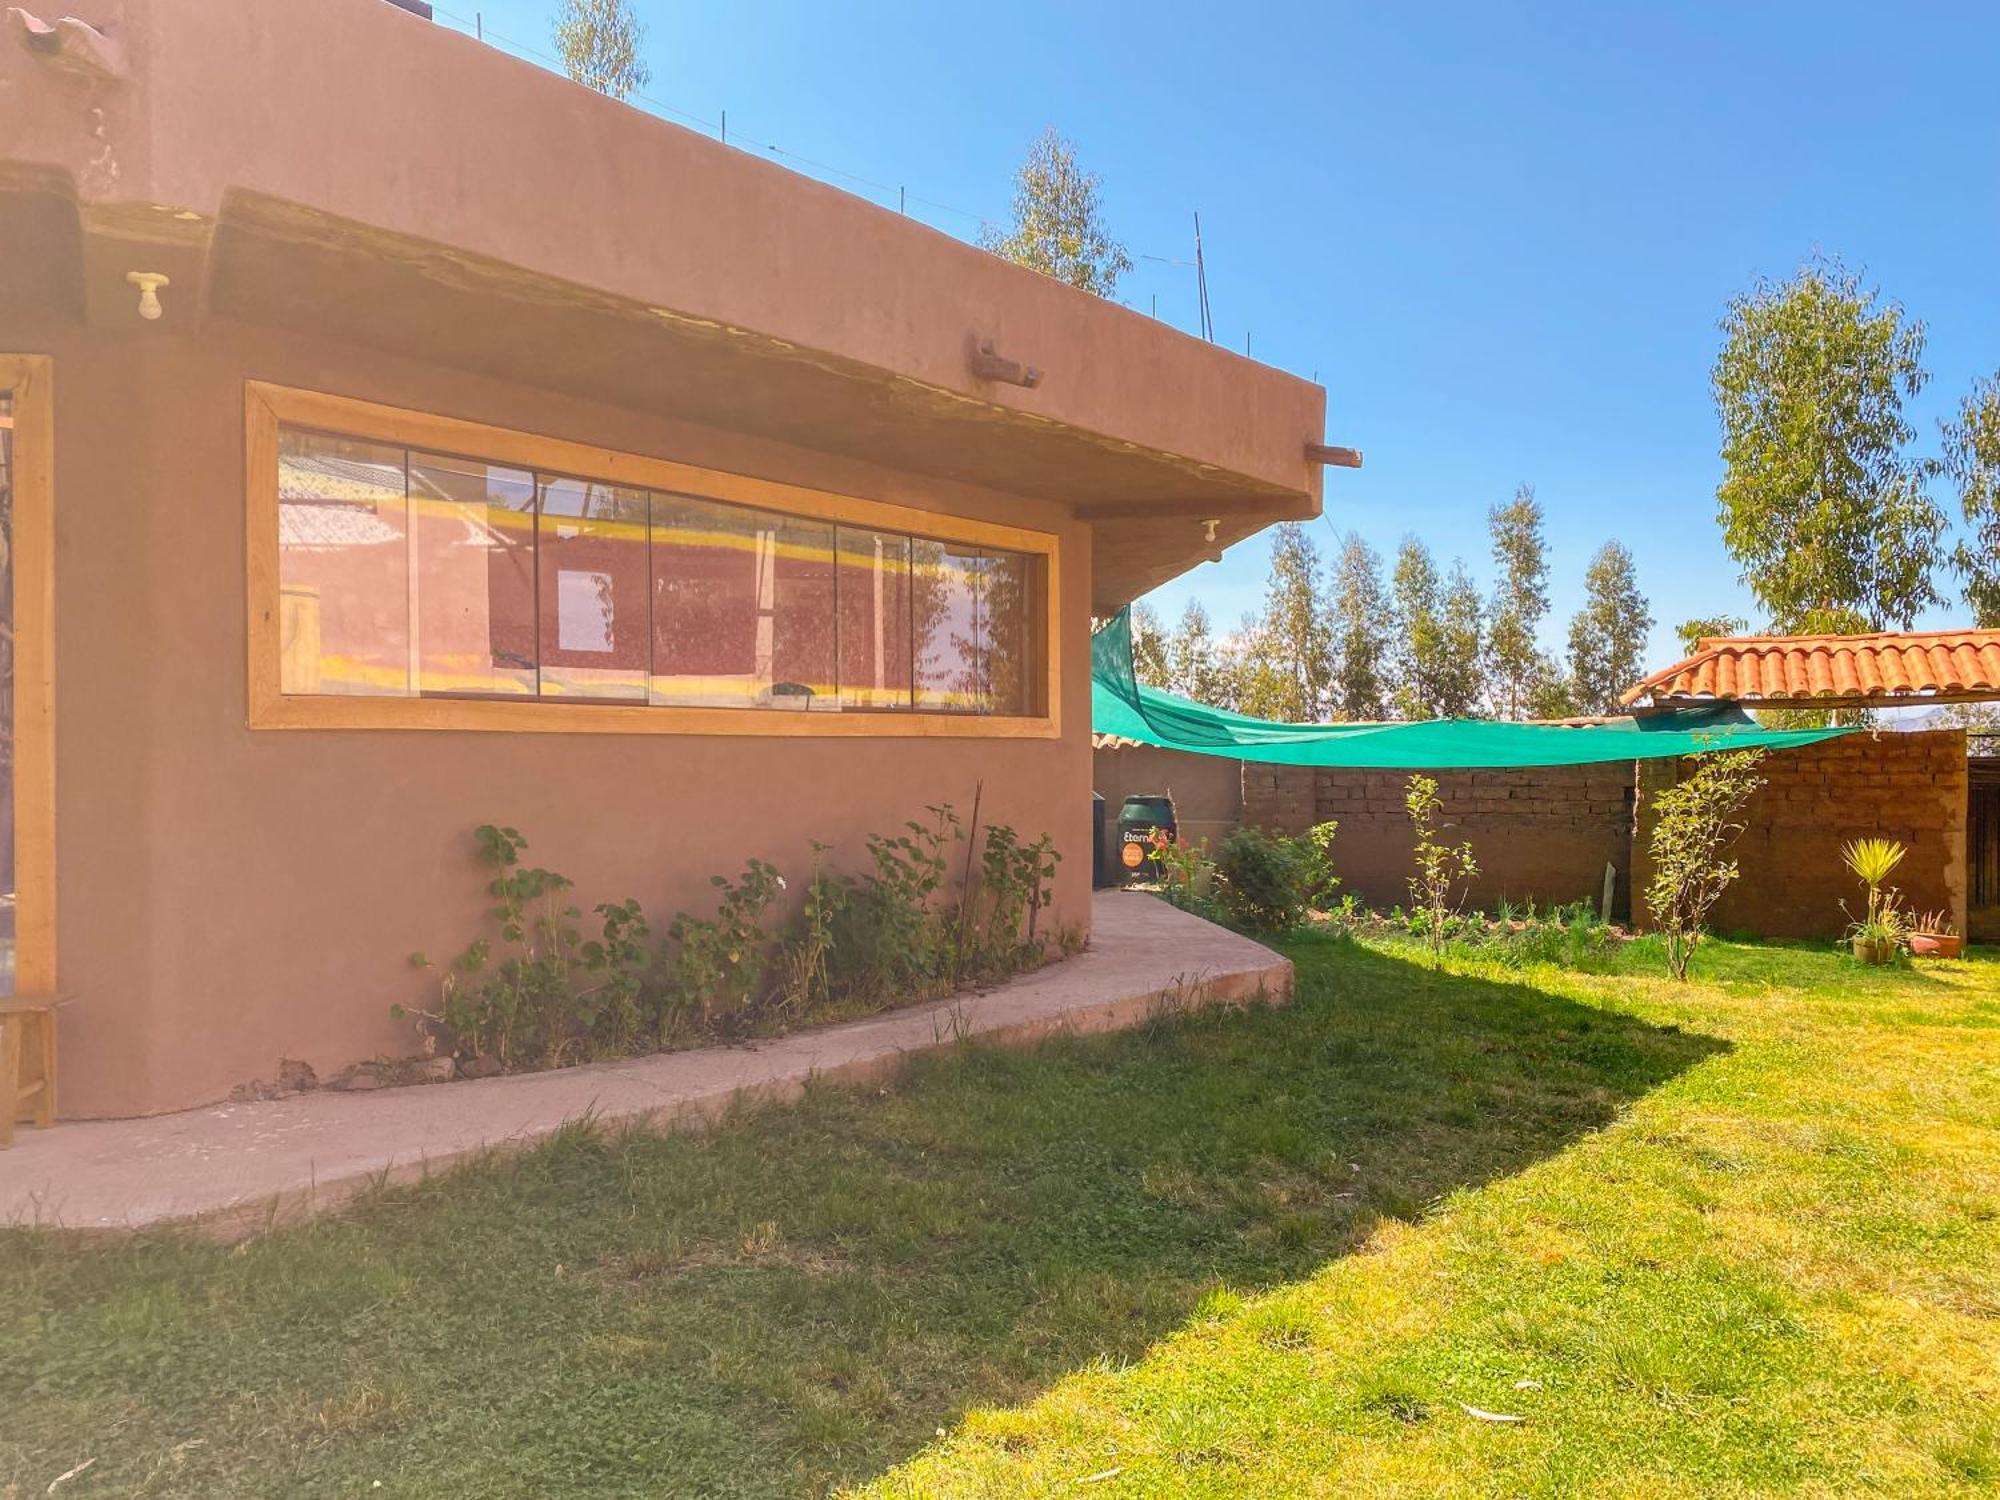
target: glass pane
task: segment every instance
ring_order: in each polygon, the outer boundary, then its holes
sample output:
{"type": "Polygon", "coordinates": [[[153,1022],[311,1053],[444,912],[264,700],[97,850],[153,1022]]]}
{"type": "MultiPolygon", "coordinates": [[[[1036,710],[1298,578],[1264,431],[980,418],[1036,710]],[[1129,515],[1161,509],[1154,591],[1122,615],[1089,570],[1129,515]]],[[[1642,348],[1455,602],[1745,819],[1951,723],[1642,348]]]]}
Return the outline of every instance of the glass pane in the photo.
{"type": "Polygon", "coordinates": [[[584,481],[545,478],[541,481],[539,543],[540,690],[543,696],[644,701],[648,650],[650,635],[647,580],[648,493],[584,481]]]}
{"type": "Polygon", "coordinates": [[[530,473],[454,458],[411,454],[408,491],[416,525],[417,573],[417,653],[422,693],[533,695],[537,690],[534,528],[535,482],[530,473]]]}
{"type": "Polygon", "coordinates": [[[915,696],[917,707],[931,711],[981,712],[986,695],[979,640],[979,620],[983,559],[976,549],[921,539],[914,542],[912,571],[915,696]]]}
{"type": "Polygon", "coordinates": [[[414,691],[410,630],[412,580],[407,534],[406,456],[402,448],[286,430],[280,436],[279,513],[281,682],[284,693],[406,695],[414,691]]]}
{"type": "Polygon", "coordinates": [[[739,707],[838,708],[834,669],[835,618],[834,539],[832,524],[678,496],[655,496],[653,545],[654,641],[651,701],[661,704],[739,707]]]}
{"type": "Polygon", "coordinates": [[[13,682],[14,678],[13,585],[13,400],[11,393],[0,391],[0,996],[15,993],[17,879],[15,861],[13,682]]]}
{"type": "Polygon", "coordinates": [[[905,536],[842,527],[838,529],[838,679],[841,705],[848,708],[907,709],[911,707],[910,563],[911,540],[905,536]]]}
{"type": "Polygon", "coordinates": [[[981,614],[989,713],[1024,717],[1033,710],[1035,684],[1037,601],[1037,571],[1033,559],[1021,554],[996,552],[987,553],[981,614]]]}

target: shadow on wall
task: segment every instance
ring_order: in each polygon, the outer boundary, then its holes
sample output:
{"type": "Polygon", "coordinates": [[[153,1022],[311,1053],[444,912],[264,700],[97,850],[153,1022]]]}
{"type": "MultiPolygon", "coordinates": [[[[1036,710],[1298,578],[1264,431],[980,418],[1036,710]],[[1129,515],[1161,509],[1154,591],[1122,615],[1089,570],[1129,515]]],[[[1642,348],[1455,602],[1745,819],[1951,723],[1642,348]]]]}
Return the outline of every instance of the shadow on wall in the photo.
{"type": "MultiPolygon", "coordinates": [[[[47,1309],[18,1360],[106,1371],[133,1423],[98,1454],[108,1482],[141,1477],[172,1434],[215,1427],[246,1402],[279,1401],[323,1378],[328,1317],[352,1318],[354,1266],[375,1266],[395,1300],[343,1356],[343,1380],[356,1389],[394,1388],[422,1429],[440,1492],[489,1493],[518,1485],[529,1455],[552,1450],[597,1493],[637,1491],[673,1472],[678,1494],[774,1494],[835,1489],[903,1461],[972,1406],[1018,1404],[1095,1359],[1130,1360],[1185,1322],[1210,1291],[1269,1289],[1356,1250],[1382,1219],[1420,1220],[1443,1194],[1513,1174],[1611,1121],[1621,1107],[1725,1048],[1715,1038],[1662,1029],[1520,985],[1443,973],[1334,939],[1297,941],[1298,997],[1292,1008],[1166,1016],[1128,1032],[1011,1051],[971,1048],[921,1059],[888,1088],[813,1090],[799,1107],[741,1115],[704,1135],[562,1138],[548,1148],[387,1195],[345,1216],[269,1237],[251,1257],[172,1238],[113,1250],[132,1306],[156,1294],[189,1311],[134,1332],[146,1356],[113,1359],[118,1334],[97,1315],[106,1267],[37,1289],[47,1309]]],[[[226,1479],[258,1492],[305,1478],[289,1427],[267,1423],[228,1446],[226,1479]]],[[[366,1423],[317,1435],[309,1468],[352,1474],[379,1457],[366,1423]]],[[[71,1409],[19,1412],[18,1443],[56,1442],[71,1409]]],[[[225,1462],[220,1446],[192,1454],[194,1466],[225,1462]]]]}

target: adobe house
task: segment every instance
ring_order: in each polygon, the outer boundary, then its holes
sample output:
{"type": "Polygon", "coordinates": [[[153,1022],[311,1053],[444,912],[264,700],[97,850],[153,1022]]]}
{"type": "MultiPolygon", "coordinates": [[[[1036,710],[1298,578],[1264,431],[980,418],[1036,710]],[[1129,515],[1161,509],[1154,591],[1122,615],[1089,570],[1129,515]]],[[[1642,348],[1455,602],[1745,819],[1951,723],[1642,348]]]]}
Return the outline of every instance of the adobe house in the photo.
{"type": "MultiPolygon", "coordinates": [[[[1714,911],[1717,929],[1791,938],[1832,937],[1846,924],[1840,903],[1857,904],[1857,887],[1839,852],[1850,838],[1881,835],[1909,847],[1895,883],[1917,912],[1944,911],[1974,941],[2000,941],[2000,756],[1970,754],[1964,730],[1934,729],[1856,734],[1771,753],[1763,769],[1768,785],[1752,799],[1735,853],[1742,875],[1714,911]]],[[[1627,921],[1648,878],[1649,798],[1683,771],[1672,759],[1584,765],[1435,771],[1451,835],[1472,842],[1480,868],[1470,890],[1471,904],[1602,902],[1608,879],[1613,917],[1627,921]]],[[[1718,638],[1701,642],[1697,654],[1636,684],[1624,701],[1637,713],[1722,703],[1751,708],[1909,708],[2000,699],[2000,630],[1843,636],[1718,638]]],[[[1104,735],[1097,738],[1095,788],[1114,805],[1130,794],[1173,790],[1191,835],[1215,838],[1240,823],[1293,834],[1328,818],[1340,822],[1335,861],[1348,890],[1383,908],[1408,900],[1412,836],[1402,798],[1407,772],[1282,766],[1185,753],[1104,735]]],[[[1574,720],[1568,728],[1581,736],[1603,721],[1574,720]]]]}
{"type": "Polygon", "coordinates": [[[204,0],[63,0],[80,14],[0,12],[0,452],[7,492],[6,961],[16,991],[61,994],[61,1113],[122,1116],[212,1101],[291,1056],[325,1069],[412,1045],[387,1006],[422,994],[406,955],[458,951],[485,907],[469,831],[487,820],[522,828],[534,860],[573,876],[582,904],[636,895],[655,918],[709,909],[709,877],[760,856],[799,873],[816,838],[857,868],[866,838],[946,800],[1058,842],[1057,923],[1089,924],[1089,621],[1268,523],[1319,513],[1324,392],[492,50],[383,0],[240,6],[204,0]]]}

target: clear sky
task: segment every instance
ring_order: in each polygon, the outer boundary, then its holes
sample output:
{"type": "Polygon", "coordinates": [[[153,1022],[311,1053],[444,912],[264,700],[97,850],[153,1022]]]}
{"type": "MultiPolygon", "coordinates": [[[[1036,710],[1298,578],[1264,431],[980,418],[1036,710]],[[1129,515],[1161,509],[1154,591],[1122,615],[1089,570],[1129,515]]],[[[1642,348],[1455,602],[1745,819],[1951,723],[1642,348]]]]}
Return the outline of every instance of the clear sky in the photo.
{"type": "MultiPolygon", "coordinates": [[[[1590,552],[1613,535],[1633,549],[1656,616],[1653,658],[1672,659],[1671,625],[1692,614],[1754,613],[1714,525],[1717,436],[1707,380],[1725,300],[1760,275],[1784,276],[1817,247],[1847,260],[1929,325],[1931,385],[1914,409],[1924,440],[1977,375],[2000,368],[2000,4],[1978,3],[1433,4],[1156,4],[1133,8],[1028,0],[981,6],[886,0],[638,0],[648,28],[649,99],[714,125],[727,110],[730,137],[893,207],[901,185],[916,216],[964,237],[1006,212],[1011,171],[1044,125],[1056,124],[1102,177],[1109,224],[1139,259],[1119,298],[1187,329],[1196,321],[1190,219],[1201,212],[1217,340],[1327,385],[1329,440],[1365,450],[1364,471],[1328,471],[1322,550],[1353,526],[1386,555],[1411,531],[1488,579],[1485,511],[1531,481],[1548,513],[1553,569],[1549,646],[1558,645],[1590,552]]],[[[1195,595],[1226,628],[1260,601],[1268,544],[1254,539],[1159,591],[1153,602],[1171,618],[1195,595]]],[[[554,0],[493,0],[478,7],[489,32],[547,53],[554,0]]],[[[469,31],[475,0],[450,0],[439,21],[469,31]]]]}

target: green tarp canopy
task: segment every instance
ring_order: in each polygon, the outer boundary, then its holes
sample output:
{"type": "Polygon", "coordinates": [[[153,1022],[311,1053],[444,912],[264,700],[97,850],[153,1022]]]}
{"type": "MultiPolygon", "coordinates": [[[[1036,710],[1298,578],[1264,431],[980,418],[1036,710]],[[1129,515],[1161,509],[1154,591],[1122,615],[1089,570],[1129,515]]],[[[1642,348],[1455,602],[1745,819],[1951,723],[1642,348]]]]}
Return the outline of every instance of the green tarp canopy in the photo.
{"type": "Polygon", "coordinates": [[[1383,724],[1321,725],[1271,722],[1205,706],[1137,683],[1132,662],[1129,611],[1122,611],[1098,629],[1093,638],[1093,731],[1172,750],[1282,765],[1397,770],[1534,767],[1623,762],[1749,747],[1790,748],[1853,732],[1848,729],[1772,730],[1761,728],[1736,706],[1703,707],[1576,727],[1462,719],[1383,724]]]}

